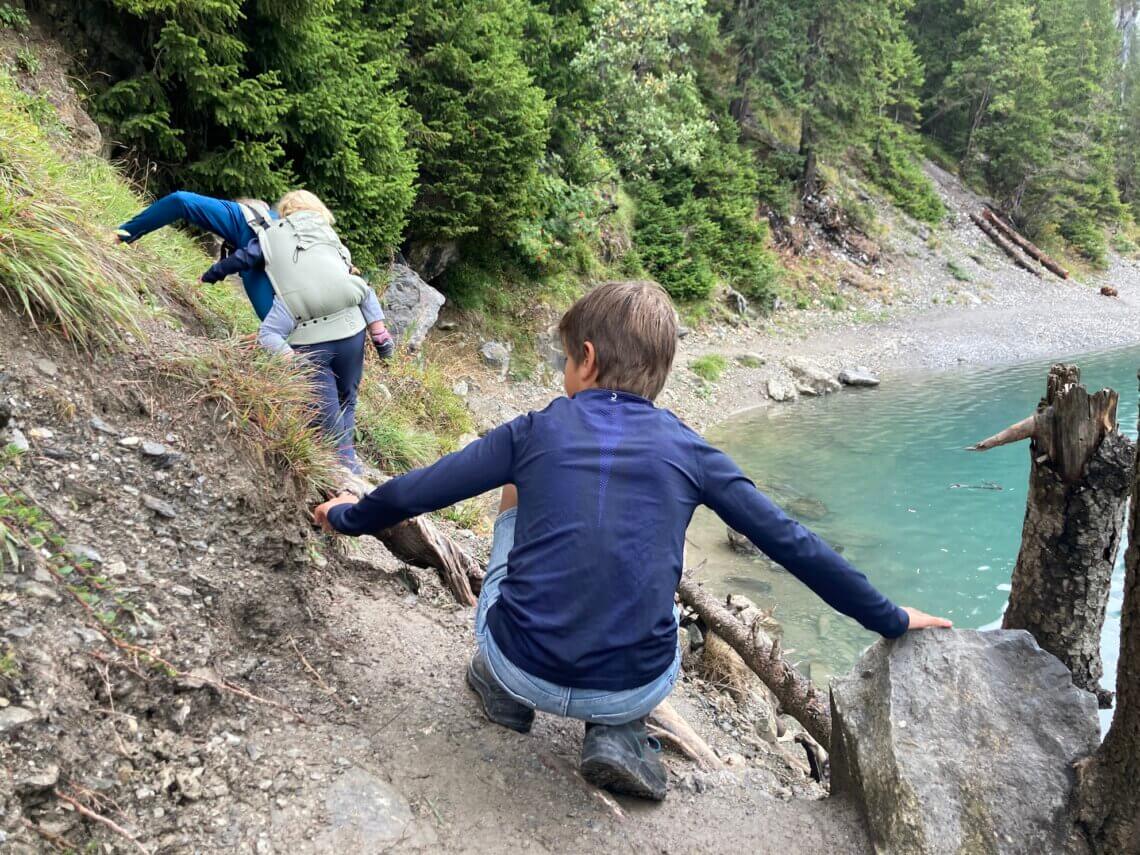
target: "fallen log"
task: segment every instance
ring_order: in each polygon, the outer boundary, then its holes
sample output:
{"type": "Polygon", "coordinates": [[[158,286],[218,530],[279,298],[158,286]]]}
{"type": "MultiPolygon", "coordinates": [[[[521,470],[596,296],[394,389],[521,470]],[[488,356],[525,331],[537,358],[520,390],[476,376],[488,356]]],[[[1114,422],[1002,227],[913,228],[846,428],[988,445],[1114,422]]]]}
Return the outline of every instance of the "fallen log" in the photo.
{"type": "MultiPolygon", "coordinates": [[[[387,529],[371,533],[396,557],[405,563],[436,570],[444,584],[461,605],[475,606],[484,574],[483,567],[469,554],[439,530],[428,517],[416,517],[387,529]]],[[[376,485],[359,477],[354,477],[345,485],[349,491],[362,496],[375,489],[376,485]]],[[[379,476],[377,480],[381,483],[387,478],[379,476]]]]}
{"type": "Polygon", "coordinates": [[[972,222],[1019,267],[1039,278],[1041,274],[1021,253],[1017,247],[1000,233],[997,228],[992,225],[986,220],[971,211],[969,215],[972,222]]]}
{"type": "Polygon", "coordinates": [[[1009,605],[1003,617],[1003,629],[1028,629],[1041,647],[1056,656],[1070,669],[1075,684],[1097,695],[1102,708],[1111,704],[1111,694],[1098,686],[1104,671],[1100,656],[1100,640],[1114,564],[1119,547],[1128,490],[1128,472],[1133,460],[1133,443],[1116,430],[1117,393],[1107,389],[1090,395],[1080,383],[1080,370],[1074,365],[1056,364],[1049,373],[1046,395],[1033,415],[973,447],[982,451],[1022,439],[1030,439],[1030,476],[1020,552],[1014,569],[1009,605]]]}
{"type": "Polygon", "coordinates": [[[1008,238],[1047,269],[1062,279],[1068,279],[1070,275],[1068,271],[1052,259],[1038,247],[1019,233],[1002,217],[997,214],[992,208],[986,207],[983,211],[984,218],[996,227],[1008,238]]]}
{"type": "Polygon", "coordinates": [[[803,675],[781,654],[779,642],[770,641],[765,633],[741,621],[689,576],[684,575],[679,585],[678,592],[682,602],[694,610],[711,630],[729,644],[772,691],[780,704],[781,710],[797,719],[820,744],[829,746],[831,735],[830,705],[827,695],[818,691],[808,678],[803,675]]]}

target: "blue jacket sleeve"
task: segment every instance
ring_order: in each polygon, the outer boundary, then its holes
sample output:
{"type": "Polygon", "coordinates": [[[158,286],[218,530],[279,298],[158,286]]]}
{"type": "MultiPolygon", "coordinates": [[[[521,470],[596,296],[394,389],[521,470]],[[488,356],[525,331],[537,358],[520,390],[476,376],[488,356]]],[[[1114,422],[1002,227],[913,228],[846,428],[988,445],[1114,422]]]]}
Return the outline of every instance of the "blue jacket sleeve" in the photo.
{"type": "Polygon", "coordinates": [[[259,241],[256,238],[248,244],[216,262],[201,276],[204,282],[211,283],[219,281],[232,274],[263,268],[265,263],[259,241]]]}
{"type": "Polygon", "coordinates": [[[353,505],[336,506],[330,510],[328,518],[333,528],[342,533],[355,536],[375,533],[418,515],[440,509],[511,482],[516,443],[521,442],[529,423],[529,416],[522,416],[509,423],[501,425],[463,449],[444,457],[432,465],[389,480],[353,505]]]}
{"type": "Polygon", "coordinates": [[[189,222],[224,239],[234,245],[242,245],[248,240],[249,228],[237,203],[179,190],[162,198],[119,227],[129,235],[124,242],[130,243],[149,233],[181,220],[189,222]]]}
{"type": "Polygon", "coordinates": [[[717,513],[725,523],[744,534],[769,557],[783,566],[835,609],[853,618],[866,628],[889,638],[900,636],[908,629],[909,616],[872,586],[865,576],[853,567],[813,532],[788,516],[746,477],[728,455],[699,440],[697,445],[698,467],[701,474],[701,501],[717,513]]]}

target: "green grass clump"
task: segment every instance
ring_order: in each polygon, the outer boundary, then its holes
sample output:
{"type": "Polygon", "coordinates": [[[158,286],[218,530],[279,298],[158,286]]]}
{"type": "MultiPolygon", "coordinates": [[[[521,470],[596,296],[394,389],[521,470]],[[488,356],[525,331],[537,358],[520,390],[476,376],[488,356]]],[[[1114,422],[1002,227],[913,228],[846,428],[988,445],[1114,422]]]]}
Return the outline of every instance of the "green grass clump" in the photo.
{"type": "Polygon", "coordinates": [[[708,354],[697,358],[689,363],[690,370],[699,377],[709,383],[716,383],[728,366],[728,360],[724,356],[717,354],[708,354]]]}
{"type": "Polygon", "coordinates": [[[955,260],[951,259],[946,262],[946,267],[954,278],[959,281],[968,282],[972,281],[973,277],[969,273],[960,263],[955,260]]]}

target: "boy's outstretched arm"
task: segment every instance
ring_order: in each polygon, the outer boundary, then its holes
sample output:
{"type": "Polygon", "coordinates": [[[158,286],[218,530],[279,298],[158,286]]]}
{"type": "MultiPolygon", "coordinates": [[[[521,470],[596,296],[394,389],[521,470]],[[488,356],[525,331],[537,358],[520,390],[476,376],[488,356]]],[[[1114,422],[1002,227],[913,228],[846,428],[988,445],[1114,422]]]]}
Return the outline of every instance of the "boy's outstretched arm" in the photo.
{"type": "Polygon", "coordinates": [[[786,568],[835,609],[855,619],[866,628],[889,638],[900,636],[909,629],[951,625],[946,619],[932,617],[917,610],[900,608],[881,593],[856,569],[813,532],[788,516],[750,481],[726,454],[703,443],[697,450],[702,480],[702,502],[714,510],[728,525],[744,534],[768,556],[786,568]]]}
{"type": "Polygon", "coordinates": [[[159,199],[134,217],[120,226],[120,240],[125,243],[131,243],[143,236],[180,220],[184,220],[213,233],[235,245],[242,243],[243,237],[247,235],[244,216],[238,203],[178,190],[159,199]]]}
{"type": "Polygon", "coordinates": [[[529,424],[529,416],[521,416],[513,421],[500,426],[458,452],[445,456],[434,464],[388,481],[356,503],[327,503],[318,509],[317,520],[324,514],[330,527],[341,533],[355,536],[374,533],[421,514],[440,509],[511,482],[515,443],[520,441],[529,424]]]}

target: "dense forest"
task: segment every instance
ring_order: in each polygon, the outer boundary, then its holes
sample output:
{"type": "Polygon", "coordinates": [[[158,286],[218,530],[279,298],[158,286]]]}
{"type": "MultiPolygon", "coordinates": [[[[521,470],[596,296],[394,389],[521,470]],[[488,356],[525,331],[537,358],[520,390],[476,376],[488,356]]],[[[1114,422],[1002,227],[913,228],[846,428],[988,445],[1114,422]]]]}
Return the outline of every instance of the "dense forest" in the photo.
{"type": "Polygon", "coordinates": [[[27,7],[68,37],[89,80],[92,107],[119,156],[155,190],[183,186],[218,195],[274,197],[289,186],[306,186],[329,200],[358,256],[378,264],[393,249],[455,242],[461,260],[444,275],[443,287],[459,296],[489,283],[605,272],[654,276],[681,300],[701,299],[723,281],[762,305],[771,300],[779,268],[768,237],[769,216],[795,214],[803,199],[827,190],[838,169],[857,170],[909,214],[934,223],[945,213],[920,163],[929,156],[989,192],[1029,235],[1051,247],[1067,247],[1098,265],[1105,261],[1107,225],[1130,224],[1140,201],[1140,161],[1133,145],[1140,126],[1140,55],[1130,48],[1132,13],[1105,0],[399,0],[30,0],[27,7]]]}

